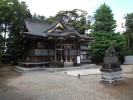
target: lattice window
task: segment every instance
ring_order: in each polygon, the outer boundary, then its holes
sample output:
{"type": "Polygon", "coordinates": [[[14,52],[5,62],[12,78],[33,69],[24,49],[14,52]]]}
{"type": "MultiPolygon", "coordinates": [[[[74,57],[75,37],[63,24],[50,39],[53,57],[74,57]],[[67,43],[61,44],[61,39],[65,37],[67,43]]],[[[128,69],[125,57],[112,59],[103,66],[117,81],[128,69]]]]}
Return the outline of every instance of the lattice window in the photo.
{"type": "Polygon", "coordinates": [[[81,51],[81,54],[87,54],[87,52],[85,51],[81,51]]]}
{"type": "Polygon", "coordinates": [[[34,49],[34,55],[37,56],[47,56],[48,54],[48,49],[34,49]]]}
{"type": "MultiPolygon", "coordinates": [[[[73,55],[76,55],[76,49],[70,49],[72,50],[67,49],[67,55],[71,55],[69,54],[73,55]]],[[[64,55],[66,55],[66,50],[64,50],[64,55]]]]}

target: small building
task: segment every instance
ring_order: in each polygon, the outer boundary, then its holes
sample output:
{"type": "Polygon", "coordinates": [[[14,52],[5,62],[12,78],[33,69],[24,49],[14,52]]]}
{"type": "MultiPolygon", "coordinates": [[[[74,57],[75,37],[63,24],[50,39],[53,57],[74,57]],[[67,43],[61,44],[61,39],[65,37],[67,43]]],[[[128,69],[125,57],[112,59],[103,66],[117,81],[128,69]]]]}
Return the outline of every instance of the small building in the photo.
{"type": "Polygon", "coordinates": [[[80,57],[81,61],[81,64],[89,64],[91,62],[88,58],[88,52],[90,51],[88,47],[86,46],[82,46],[81,44],[80,49],[81,50],[80,53],[81,51],[80,55],[81,59],[80,57]]]}
{"type": "MultiPolygon", "coordinates": [[[[72,65],[75,63],[75,65],[81,64],[81,59],[87,60],[86,54],[87,54],[86,49],[83,48],[83,53],[81,47],[82,47],[81,44],[92,41],[93,39],[92,37],[88,37],[80,34],[70,26],[66,24],[65,23],[63,20],[58,20],[54,22],[51,24],[47,22],[41,22],[30,20],[26,20],[25,22],[25,26],[23,32],[21,32],[21,37],[18,42],[26,46],[24,57],[28,62],[33,63],[38,62],[42,62],[44,65],[47,61],[49,67],[53,66],[54,67],[62,67],[72,65]]],[[[22,62],[19,63],[23,66],[26,66],[26,63],[22,62]]]]}

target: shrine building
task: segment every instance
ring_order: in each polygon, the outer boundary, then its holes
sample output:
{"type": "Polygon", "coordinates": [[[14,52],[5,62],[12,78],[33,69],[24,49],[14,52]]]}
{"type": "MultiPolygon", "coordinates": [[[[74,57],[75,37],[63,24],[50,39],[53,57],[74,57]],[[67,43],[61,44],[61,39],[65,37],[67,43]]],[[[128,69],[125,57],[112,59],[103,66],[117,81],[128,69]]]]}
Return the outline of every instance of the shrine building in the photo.
{"type": "Polygon", "coordinates": [[[79,65],[83,63],[88,62],[87,55],[88,49],[87,47],[82,45],[83,44],[92,41],[93,39],[94,38],[82,35],[75,30],[69,25],[65,24],[65,23],[62,19],[56,21],[51,24],[47,22],[42,22],[30,20],[26,20],[23,32],[21,32],[21,38],[19,39],[19,43],[23,44],[25,47],[25,53],[23,58],[27,60],[19,63],[21,66],[26,67],[28,66],[31,67],[35,65],[51,67],[57,67],[74,66],[79,65]]]}

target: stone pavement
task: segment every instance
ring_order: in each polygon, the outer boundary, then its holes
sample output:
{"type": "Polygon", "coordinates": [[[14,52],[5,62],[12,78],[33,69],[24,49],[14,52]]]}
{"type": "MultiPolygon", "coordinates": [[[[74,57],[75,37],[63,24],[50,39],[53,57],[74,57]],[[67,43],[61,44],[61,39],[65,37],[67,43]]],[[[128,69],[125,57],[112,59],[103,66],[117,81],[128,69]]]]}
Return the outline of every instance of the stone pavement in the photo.
{"type": "Polygon", "coordinates": [[[84,69],[78,70],[66,71],[57,72],[59,73],[68,75],[77,76],[78,76],[78,74],[81,76],[88,75],[101,74],[100,70],[98,69],[90,68],[92,69],[84,69]]]}
{"type": "MultiPolygon", "coordinates": [[[[0,100],[133,100],[133,77],[129,77],[124,75],[127,73],[124,73],[132,70],[132,66],[121,66],[123,67],[123,71],[124,79],[122,84],[114,85],[113,86],[107,85],[103,85],[99,83],[101,76],[100,74],[90,74],[85,76],[81,76],[80,80],[76,77],[68,75],[58,73],[58,72],[37,71],[33,71],[25,73],[22,73],[22,75],[17,77],[11,78],[9,79],[6,87],[2,88],[0,88],[0,100]]],[[[99,65],[96,69],[100,69],[99,65]]]]}
{"type": "Polygon", "coordinates": [[[92,68],[96,68],[96,65],[94,64],[84,64],[86,65],[82,65],[77,67],[69,66],[70,67],[57,68],[50,68],[40,67],[30,68],[26,68],[18,66],[14,66],[11,68],[19,72],[27,72],[31,71],[44,70],[51,72],[57,71],[61,71],[72,70],[87,69],[92,68]]]}

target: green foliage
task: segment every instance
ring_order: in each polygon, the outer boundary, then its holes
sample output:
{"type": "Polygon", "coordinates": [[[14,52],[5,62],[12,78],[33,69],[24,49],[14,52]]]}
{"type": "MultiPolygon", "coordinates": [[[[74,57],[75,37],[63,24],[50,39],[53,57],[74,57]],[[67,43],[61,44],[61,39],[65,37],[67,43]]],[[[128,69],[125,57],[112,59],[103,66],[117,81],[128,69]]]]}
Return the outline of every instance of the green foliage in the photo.
{"type": "Polygon", "coordinates": [[[104,4],[101,5],[96,11],[94,15],[94,19],[93,30],[97,32],[114,32],[114,30],[116,27],[116,22],[113,18],[112,10],[111,10],[109,6],[104,3],[104,4]]]}
{"type": "Polygon", "coordinates": [[[3,37],[0,33],[0,51],[2,51],[2,47],[3,41],[3,37]]]}
{"type": "Polygon", "coordinates": [[[42,22],[46,20],[46,17],[42,15],[38,15],[34,13],[34,15],[32,15],[32,20],[42,21],[40,22],[42,22]]]}
{"type": "MultiPolygon", "coordinates": [[[[52,21],[62,18],[65,22],[66,23],[74,27],[74,29],[78,32],[83,35],[85,34],[85,30],[89,29],[90,27],[91,20],[86,20],[87,12],[83,10],[79,9],[74,9],[69,11],[67,10],[63,11],[59,11],[56,15],[57,16],[50,16],[50,17],[45,20],[49,22],[54,22],[52,21]]],[[[89,16],[89,19],[91,19],[91,16],[89,16]]]]}
{"type": "Polygon", "coordinates": [[[49,16],[49,18],[46,18],[46,22],[47,21],[51,23],[55,20],[55,17],[53,16],[49,16]]]}
{"type": "Polygon", "coordinates": [[[73,26],[76,31],[83,35],[85,35],[85,30],[89,29],[90,28],[89,23],[85,23],[87,22],[85,17],[83,17],[78,21],[76,21],[70,22],[70,25],[73,26]]]}
{"type": "Polygon", "coordinates": [[[107,47],[111,47],[110,46],[113,41],[117,46],[117,50],[116,51],[119,58],[121,62],[123,61],[123,57],[125,53],[124,47],[125,45],[125,41],[124,43],[125,38],[123,37],[124,36],[118,33],[104,33],[94,32],[96,33],[92,33],[88,36],[91,36],[95,38],[95,42],[94,40],[90,45],[91,45],[91,51],[92,49],[91,54],[91,58],[92,56],[91,60],[94,62],[100,63],[103,62],[103,58],[107,49],[109,48],[107,47]]]}
{"type": "Polygon", "coordinates": [[[9,46],[10,50],[9,48],[8,51],[12,56],[12,62],[14,62],[15,60],[15,62],[21,59],[23,59],[24,53],[24,46],[22,45],[14,44],[10,44],[9,46]]]}
{"type": "MultiPolygon", "coordinates": [[[[72,10],[66,10],[60,11],[54,16],[50,16],[49,18],[45,18],[44,16],[34,14],[32,17],[33,20],[44,21],[50,22],[51,23],[58,19],[62,18],[65,22],[65,23],[70,25],[74,27],[75,30],[79,32],[79,33],[84,35],[85,34],[85,30],[89,29],[90,27],[91,20],[86,20],[87,12],[83,10],[79,9],[74,9],[72,10]]],[[[91,16],[87,17],[90,19],[91,19],[91,16]]]]}
{"type": "Polygon", "coordinates": [[[127,14],[125,17],[126,21],[125,25],[128,31],[129,31],[133,32],[133,13],[129,13],[131,14],[127,14]]]}
{"type": "Polygon", "coordinates": [[[112,43],[115,43],[117,46],[116,51],[120,61],[123,62],[123,58],[125,53],[125,38],[122,34],[116,33],[114,33],[114,30],[116,26],[116,22],[113,18],[112,10],[111,10],[109,6],[104,3],[104,4],[101,5],[96,11],[94,15],[94,23],[92,27],[92,33],[89,34],[89,36],[91,36],[95,38],[95,40],[90,44],[91,46],[91,58],[93,62],[95,62],[99,63],[103,62],[103,58],[105,55],[106,50],[109,48],[112,43]]]}
{"type": "Polygon", "coordinates": [[[83,10],[79,9],[74,9],[72,10],[68,11],[70,10],[60,11],[58,12],[55,17],[58,18],[62,18],[65,20],[63,21],[69,22],[76,21],[80,18],[85,17],[87,14],[87,12],[83,10]]]}
{"type": "Polygon", "coordinates": [[[10,53],[13,57],[12,61],[13,60],[20,58],[20,54],[22,56],[23,53],[21,52],[23,52],[22,49],[23,46],[20,46],[13,43],[17,40],[15,39],[18,39],[20,35],[20,32],[23,28],[24,24],[24,20],[28,18],[32,18],[31,17],[30,11],[27,8],[27,6],[25,2],[21,2],[21,3],[17,0],[1,0],[0,3],[0,14],[1,12],[0,20],[0,24],[2,25],[4,25],[2,24],[7,25],[7,29],[5,28],[4,27],[5,35],[7,31],[9,31],[8,38],[4,38],[6,39],[7,51],[6,53],[10,53]],[[8,24],[5,24],[6,23],[8,24]],[[19,48],[20,47],[22,48],[19,48]]]}
{"type": "Polygon", "coordinates": [[[125,25],[126,31],[124,34],[126,38],[127,47],[128,51],[127,54],[133,54],[133,41],[132,43],[133,39],[133,13],[129,13],[131,14],[127,14],[125,17],[125,23],[126,21],[125,25]]]}
{"type": "Polygon", "coordinates": [[[3,47],[2,48],[3,45],[3,37],[0,33],[0,62],[1,60],[2,49],[3,47]]]}

